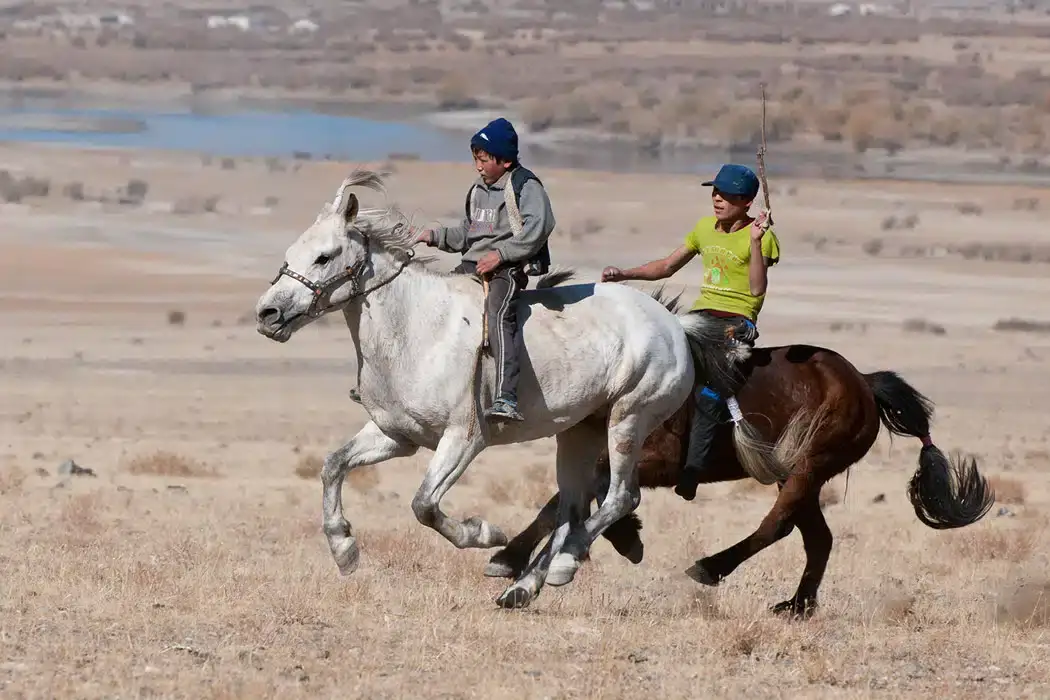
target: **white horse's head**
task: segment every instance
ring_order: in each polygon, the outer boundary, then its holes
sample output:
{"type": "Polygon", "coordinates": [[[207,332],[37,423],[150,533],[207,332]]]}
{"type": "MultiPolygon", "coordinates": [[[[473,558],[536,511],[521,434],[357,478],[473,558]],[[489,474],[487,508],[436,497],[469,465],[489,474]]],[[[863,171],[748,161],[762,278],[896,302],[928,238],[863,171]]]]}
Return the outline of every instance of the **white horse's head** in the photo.
{"type": "Polygon", "coordinates": [[[285,261],[268,289],[258,300],[256,310],[258,332],[278,342],[285,342],[296,331],[322,315],[342,307],[363,295],[365,281],[373,275],[372,255],[381,250],[411,256],[411,236],[396,210],[360,210],[358,197],[349,190],[356,185],[382,190],[383,184],[380,175],[369,171],[356,171],[340,185],[332,202],[325,204],[313,223],[285,252],[285,261]]]}

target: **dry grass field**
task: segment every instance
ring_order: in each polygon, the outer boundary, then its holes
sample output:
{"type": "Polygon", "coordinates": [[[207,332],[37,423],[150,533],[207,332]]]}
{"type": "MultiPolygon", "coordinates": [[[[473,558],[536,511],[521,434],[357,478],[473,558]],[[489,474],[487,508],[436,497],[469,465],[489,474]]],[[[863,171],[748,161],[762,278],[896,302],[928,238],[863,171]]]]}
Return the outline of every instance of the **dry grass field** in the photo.
{"type": "MultiPolygon", "coordinates": [[[[805,624],[776,619],[766,607],[792,595],[804,558],[797,533],[754,558],[716,589],[702,589],[682,574],[686,566],[750,533],[773,502],[770,490],[745,482],[704,487],[693,504],[662,491],[643,494],[645,561],[631,566],[602,539],[572,585],[545,591],[527,611],[503,612],[492,602],[506,584],[480,575],[490,552],[458,550],[415,521],[409,506],[428,453],[359,471],[345,489],[346,512],[362,540],[362,567],[350,578],[339,577],[320,531],[319,462],[367,419],[345,394],[355,381],[350,335],[336,323],[316,323],[282,346],[256,334],[251,311],[290,244],[353,165],[344,163],[215,162],[190,155],[3,145],[0,250],[0,695],[6,698],[282,697],[573,698],[668,697],[817,698],[1045,698],[1050,680],[1050,403],[1045,386],[1050,360],[1045,189],[777,179],[773,196],[784,260],[772,273],[761,343],[817,342],[842,352],[864,371],[895,368],[938,403],[934,439],[945,448],[974,452],[998,493],[988,517],[966,530],[936,533],[917,522],[904,494],[919,445],[883,436],[862,463],[824,489],[825,512],[836,539],[818,614],[805,624]],[[68,459],[92,474],[69,472],[68,459]]],[[[635,263],[670,250],[709,205],[697,178],[545,171],[561,226],[553,245],[555,258],[593,280],[603,265],[635,263]]],[[[444,501],[450,514],[482,514],[510,533],[525,525],[554,488],[552,440],[484,452],[444,501]]],[[[395,162],[389,193],[421,223],[456,215],[472,173],[464,166],[395,162]]],[[[689,266],[669,286],[692,296],[699,273],[689,266]]]]}

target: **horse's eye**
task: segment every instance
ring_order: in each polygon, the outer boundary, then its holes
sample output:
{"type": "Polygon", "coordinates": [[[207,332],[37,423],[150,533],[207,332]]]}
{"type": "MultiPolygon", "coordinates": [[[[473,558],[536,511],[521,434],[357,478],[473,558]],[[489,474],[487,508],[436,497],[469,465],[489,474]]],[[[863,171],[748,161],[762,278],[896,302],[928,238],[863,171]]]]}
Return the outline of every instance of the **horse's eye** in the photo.
{"type": "Polygon", "coordinates": [[[331,258],[327,255],[322,254],[315,259],[314,264],[318,266],[322,266],[326,265],[330,262],[331,258]]]}

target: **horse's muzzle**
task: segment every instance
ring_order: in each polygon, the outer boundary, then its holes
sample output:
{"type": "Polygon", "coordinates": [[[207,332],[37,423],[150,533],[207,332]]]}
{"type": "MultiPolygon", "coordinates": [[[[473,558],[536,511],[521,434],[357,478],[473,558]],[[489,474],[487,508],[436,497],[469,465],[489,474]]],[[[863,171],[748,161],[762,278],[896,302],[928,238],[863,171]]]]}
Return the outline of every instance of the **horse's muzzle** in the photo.
{"type": "Polygon", "coordinates": [[[296,314],[289,318],[284,318],[282,311],[276,307],[270,306],[262,309],[257,313],[257,332],[271,339],[282,343],[287,341],[291,336],[295,328],[295,323],[303,314],[296,314]]]}

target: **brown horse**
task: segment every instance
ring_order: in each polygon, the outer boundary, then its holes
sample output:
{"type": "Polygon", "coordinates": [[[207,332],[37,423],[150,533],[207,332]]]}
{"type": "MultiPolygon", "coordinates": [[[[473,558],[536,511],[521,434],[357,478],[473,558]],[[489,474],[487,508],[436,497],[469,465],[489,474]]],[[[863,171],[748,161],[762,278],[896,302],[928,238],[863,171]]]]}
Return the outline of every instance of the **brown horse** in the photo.
{"type": "MultiPolygon", "coordinates": [[[[918,520],[935,529],[957,528],[974,523],[986,514],[994,502],[994,494],[973,460],[948,459],[929,437],[933,403],[892,371],[861,374],[848,360],[830,349],[806,345],[755,348],[739,367],[741,383],[736,394],[742,412],[767,442],[776,443],[773,453],[793,454],[791,473],[778,481],[779,493],[772,509],[753,533],[730,548],[696,561],[685,573],[699,583],[715,586],[749,558],[789,534],[797,526],[802,536],[807,561],[795,597],[771,607],[773,611],[807,618],[816,608],[818,591],[834,541],[818,501],[822,485],[860,460],[874,444],[882,423],[893,435],[914,437],[923,441],[918,467],[907,489],[918,520]]],[[[690,400],[646,439],[637,473],[642,488],[675,487],[685,459],[694,402],[690,400]]],[[[485,575],[516,578],[527,565],[533,549],[553,529],[558,500],[557,493],[528,527],[491,558],[485,575]]],[[[703,484],[749,478],[739,457],[732,426],[723,424],[712,448],[703,484]]],[[[620,554],[636,564],[642,560],[641,519],[633,512],[602,533],[620,554]]],[[[607,454],[597,463],[594,496],[599,502],[606,490],[607,454]]]]}

